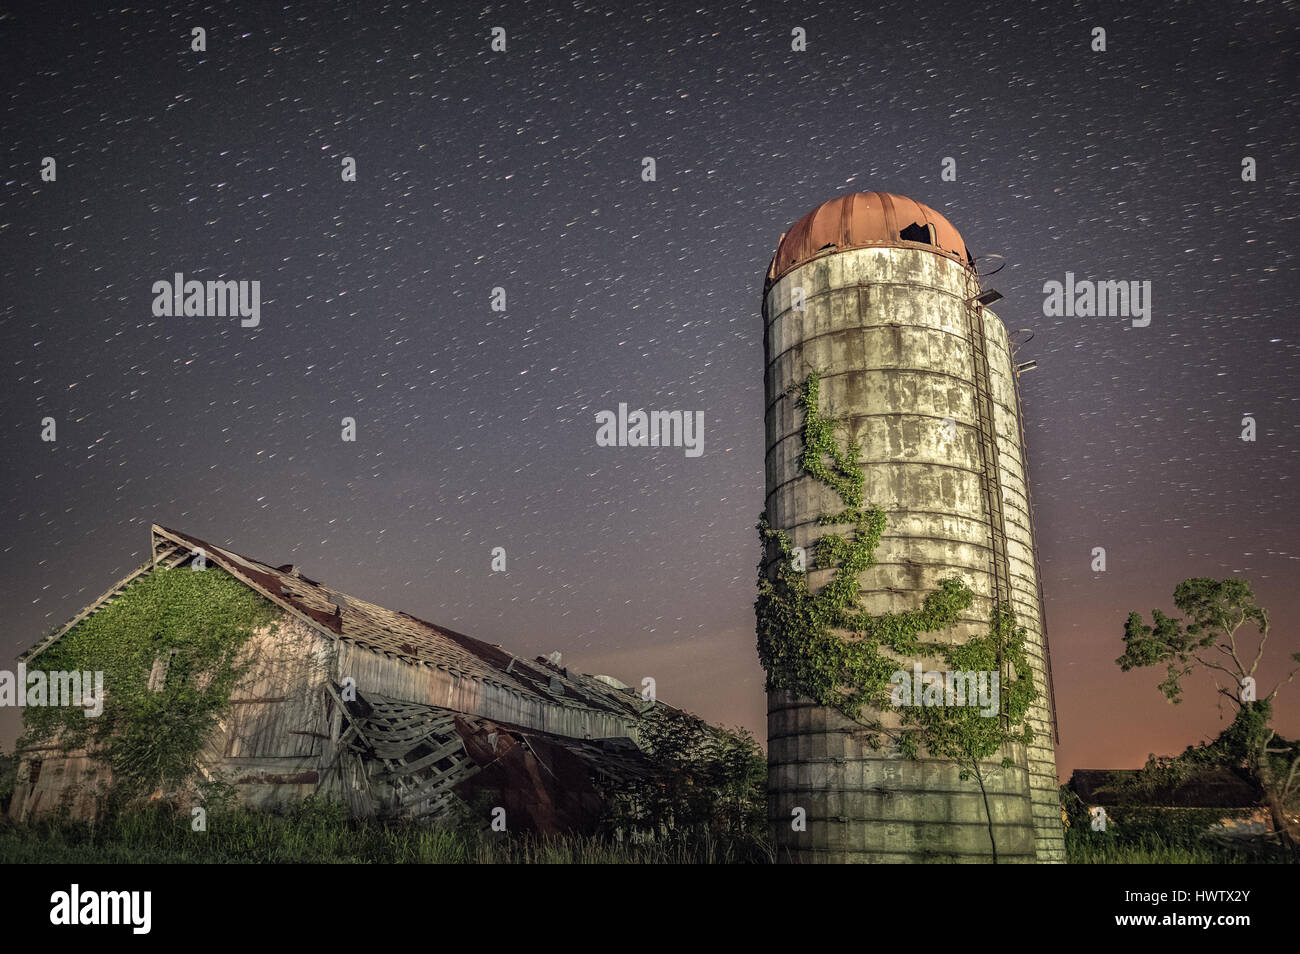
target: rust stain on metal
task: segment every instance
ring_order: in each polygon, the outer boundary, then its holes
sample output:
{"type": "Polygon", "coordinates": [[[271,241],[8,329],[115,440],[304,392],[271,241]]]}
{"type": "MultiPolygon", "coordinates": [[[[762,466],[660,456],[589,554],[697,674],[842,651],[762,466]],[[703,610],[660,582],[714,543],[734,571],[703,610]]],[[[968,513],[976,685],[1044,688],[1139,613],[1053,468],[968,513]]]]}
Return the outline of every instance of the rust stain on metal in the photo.
{"type": "Polygon", "coordinates": [[[478,792],[491,792],[505,809],[511,830],[524,830],[543,835],[554,835],[566,832],[594,833],[601,817],[603,801],[592,784],[586,767],[580,759],[563,747],[536,735],[511,732],[489,720],[478,720],[477,724],[458,714],[455,718],[455,729],[463,740],[466,752],[481,768],[481,772],[454,787],[458,794],[468,802],[478,792]]]}
{"type": "Polygon", "coordinates": [[[961,235],[942,215],[925,205],[907,197],[889,193],[866,192],[847,194],[822,204],[799,220],[782,236],[767,275],[768,286],[796,267],[820,255],[848,249],[875,246],[893,246],[924,248],[968,265],[972,262],[961,235]]]}

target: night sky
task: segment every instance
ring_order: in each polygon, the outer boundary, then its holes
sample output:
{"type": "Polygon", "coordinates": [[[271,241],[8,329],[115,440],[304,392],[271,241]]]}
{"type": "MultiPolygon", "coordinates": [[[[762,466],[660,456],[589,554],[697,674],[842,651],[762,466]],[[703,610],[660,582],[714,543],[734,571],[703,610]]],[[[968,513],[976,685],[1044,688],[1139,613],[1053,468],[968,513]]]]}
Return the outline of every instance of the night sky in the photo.
{"type": "MultiPolygon", "coordinates": [[[[1130,766],[1212,736],[1224,726],[1204,678],[1176,709],[1156,692],[1162,669],[1122,674],[1114,664],[1128,611],[1172,610],[1172,587],[1188,575],[1249,578],[1275,623],[1260,685],[1269,689],[1300,642],[1300,344],[1296,312],[1300,145],[1300,16],[1294,3],[1201,3],[1154,15],[1135,4],[814,3],[473,5],[260,3],[156,7],[44,3],[0,16],[4,165],[0,204],[0,594],[5,610],[0,666],[147,559],[153,521],[274,564],[292,562],[336,588],[533,655],[562,649],[566,664],[635,683],[652,674],[661,699],[765,736],[763,679],[754,648],[755,524],[764,501],[761,284],[778,236],[816,204],[851,190],[901,192],[945,214],[977,257],[1003,255],[998,314],[1039,366],[1021,381],[1061,729],[1060,770],[1130,766]],[[705,412],[704,451],[596,447],[595,413],[619,405],[705,412]],[[229,317],[154,317],[152,284],[174,275],[262,282],[260,327],[229,317]],[[1043,284],[1076,278],[1152,281],[1153,319],[1043,317],[1043,284]],[[507,549],[507,573],[489,572],[494,546],[507,549]],[[207,52],[191,52],[191,27],[206,29],[207,52]],[[507,52],[489,49],[493,26],[507,30],[507,52]],[[1257,441],[1240,440],[1244,414],[1256,417],[1257,441]],[[340,440],[342,417],[356,418],[356,443],[340,440]],[[808,51],[791,51],[792,28],[807,29],[808,51]],[[56,158],[57,181],[40,181],[44,156],[56,158]],[[1095,26],[1107,29],[1107,52],[1090,50],[1095,26]],[[1257,160],[1258,181],[1241,181],[1244,156],[1257,160]],[[41,442],[44,417],[56,419],[57,442],[41,442]],[[1107,572],[1089,569],[1097,546],[1107,549],[1107,572]],[[341,181],[345,156],[356,158],[357,182],[341,181]],[[956,158],[957,181],[940,180],[945,156],[956,158]],[[641,181],[645,156],[656,159],[657,182],[641,181]],[[496,286],[506,289],[506,312],[490,309],[496,286]]],[[[1300,684],[1280,704],[1282,730],[1300,734],[1300,684]]],[[[0,742],[12,746],[17,712],[1,711],[0,742]]]]}

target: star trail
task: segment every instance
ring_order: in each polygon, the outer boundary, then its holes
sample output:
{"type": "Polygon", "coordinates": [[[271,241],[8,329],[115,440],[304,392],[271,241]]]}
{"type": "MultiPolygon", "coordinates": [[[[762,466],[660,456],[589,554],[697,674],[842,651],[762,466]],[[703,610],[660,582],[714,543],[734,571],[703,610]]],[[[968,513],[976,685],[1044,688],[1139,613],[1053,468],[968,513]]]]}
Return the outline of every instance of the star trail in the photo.
{"type": "MultiPolygon", "coordinates": [[[[0,15],[4,171],[0,199],[0,528],[3,664],[149,557],[149,525],[158,522],[273,564],[292,562],[331,586],[534,656],[560,649],[568,665],[635,683],[651,674],[664,701],[765,736],[765,699],[754,639],[756,522],[764,500],[762,281],[780,234],[815,205],[848,191],[881,190],[911,196],[945,215],[1006,297],[995,309],[1037,368],[1023,377],[1025,425],[1061,731],[1059,769],[1139,766],[1150,752],[1172,754],[1223,729],[1208,682],[1171,708],[1156,691],[1159,673],[1118,671],[1126,614],[1172,608],[1172,587],[1186,576],[1245,577],[1275,621],[1262,683],[1273,684],[1300,643],[1300,347],[1296,324],[1300,16],[1293,5],[1249,2],[1145,12],[1133,4],[586,3],[473,5],[304,3],[33,6],[0,15]],[[703,453],[597,441],[598,415],[623,406],[703,414],[703,453]],[[1149,282],[1150,323],[1045,310],[1045,283],[1077,280],[1149,282]],[[155,282],[258,282],[260,320],[155,307],[155,282]],[[496,547],[508,553],[508,572],[491,572],[496,547]],[[1093,548],[1106,549],[1107,571],[1091,571],[1093,548]],[[1093,28],[1106,29],[1107,50],[1092,50],[1093,28]]],[[[1279,728],[1300,734],[1300,691],[1279,703],[1279,728]]],[[[11,749],[19,717],[0,711],[0,742],[11,749]]]]}

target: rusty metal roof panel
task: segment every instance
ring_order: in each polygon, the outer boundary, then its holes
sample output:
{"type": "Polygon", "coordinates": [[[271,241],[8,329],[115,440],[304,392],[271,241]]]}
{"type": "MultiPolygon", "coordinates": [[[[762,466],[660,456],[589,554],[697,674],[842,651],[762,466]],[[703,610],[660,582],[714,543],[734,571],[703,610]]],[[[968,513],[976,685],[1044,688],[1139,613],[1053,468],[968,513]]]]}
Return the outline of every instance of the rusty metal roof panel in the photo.
{"type": "Polygon", "coordinates": [[[925,205],[905,196],[880,192],[848,193],[824,203],[801,218],[781,237],[767,276],[768,286],[795,268],[822,255],[849,249],[876,246],[921,248],[950,258],[970,266],[970,257],[960,234],[942,215],[925,205]]]}
{"type": "Polygon", "coordinates": [[[474,678],[489,679],[523,693],[540,696],[552,701],[634,715],[640,697],[554,667],[538,665],[497,646],[421,619],[409,613],[392,610],[333,589],[300,574],[242,556],[179,531],[154,526],[155,537],[172,538],[194,548],[202,548],[211,559],[277,603],[297,613],[341,639],[371,651],[398,658],[414,664],[437,665],[474,678]],[[563,698],[558,700],[549,688],[552,677],[561,679],[563,698]]]}
{"type": "Polygon", "coordinates": [[[120,595],[127,584],[157,566],[179,566],[190,560],[195,550],[264,596],[320,630],[366,650],[400,659],[412,665],[438,666],[475,679],[490,680],[519,693],[542,697],[552,702],[607,711],[626,716],[638,714],[640,697],[630,690],[622,690],[566,670],[525,659],[494,645],[400,612],[342,593],[301,574],[296,566],[265,563],[212,544],[183,532],[156,525],[152,527],[153,561],[126,578],[50,636],[44,638],[23,654],[28,659],[49,647],[82,620],[120,595]],[[551,691],[551,679],[558,679],[563,692],[558,695],[551,691]]]}

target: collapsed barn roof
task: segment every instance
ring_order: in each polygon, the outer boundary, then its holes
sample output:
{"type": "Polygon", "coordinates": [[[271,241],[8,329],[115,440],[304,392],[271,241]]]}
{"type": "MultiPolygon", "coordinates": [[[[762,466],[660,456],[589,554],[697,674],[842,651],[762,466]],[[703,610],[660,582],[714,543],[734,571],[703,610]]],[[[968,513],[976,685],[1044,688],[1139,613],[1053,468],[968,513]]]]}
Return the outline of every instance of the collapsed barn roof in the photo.
{"type": "Polygon", "coordinates": [[[133,581],[159,567],[173,568],[185,565],[202,556],[309,626],[331,638],[415,666],[437,667],[467,678],[495,684],[522,695],[538,697],[553,705],[576,706],[636,718],[648,707],[639,694],[610,678],[583,675],[541,657],[529,660],[494,645],[398,611],[391,610],[341,592],[302,574],[294,564],[272,565],[236,553],[180,531],[153,524],[151,529],[152,559],[120,581],[64,625],[21,654],[19,659],[27,662],[59,640],[75,626],[122,595],[133,581]]]}
{"type": "Polygon", "coordinates": [[[611,793],[654,780],[662,771],[629,738],[577,739],[491,721],[435,706],[390,699],[377,693],[357,694],[353,702],[335,696],[348,722],[340,742],[370,765],[367,784],[391,786],[379,812],[429,821],[446,820],[481,794],[492,793],[520,828],[546,834],[573,831],[592,834],[605,814],[604,806],[611,793]]]}

